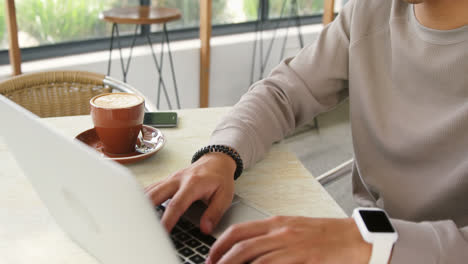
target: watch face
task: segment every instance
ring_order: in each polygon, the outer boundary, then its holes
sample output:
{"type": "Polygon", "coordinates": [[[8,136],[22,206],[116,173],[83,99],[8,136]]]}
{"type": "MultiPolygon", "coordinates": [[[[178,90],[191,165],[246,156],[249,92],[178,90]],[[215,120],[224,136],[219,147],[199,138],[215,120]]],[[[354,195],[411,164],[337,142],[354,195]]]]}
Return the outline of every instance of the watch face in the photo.
{"type": "Polygon", "coordinates": [[[370,232],[395,233],[393,232],[395,232],[388,218],[384,212],[383,211],[367,210],[360,210],[359,213],[361,216],[367,228],[370,232]]]}

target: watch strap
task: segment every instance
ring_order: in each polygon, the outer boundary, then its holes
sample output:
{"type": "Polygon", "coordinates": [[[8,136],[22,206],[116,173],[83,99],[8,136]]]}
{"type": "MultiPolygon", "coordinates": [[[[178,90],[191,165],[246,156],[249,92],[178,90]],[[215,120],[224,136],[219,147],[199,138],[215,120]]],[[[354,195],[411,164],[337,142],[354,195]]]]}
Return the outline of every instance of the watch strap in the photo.
{"type": "Polygon", "coordinates": [[[372,245],[372,251],[371,256],[369,262],[369,264],[388,264],[391,256],[393,246],[395,242],[395,240],[390,238],[391,237],[375,237],[373,242],[372,245]]]}

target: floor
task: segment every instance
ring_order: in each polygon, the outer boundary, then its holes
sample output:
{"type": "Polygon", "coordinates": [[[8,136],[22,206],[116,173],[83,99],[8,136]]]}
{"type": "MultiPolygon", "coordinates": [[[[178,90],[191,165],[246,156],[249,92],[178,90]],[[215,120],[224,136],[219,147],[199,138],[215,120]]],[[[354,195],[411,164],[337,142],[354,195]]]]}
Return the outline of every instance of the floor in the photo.
{"type": "MultiPolygon", "coordinates": [[[[350,160],[353,156],[353,150],[351,136],[349,117],[349,104],[347,100],[333,110],[318,117],[319,130],[310,125],[297,130],[295,134],[289,137],[284,141],[297,156],[308,170],[316,177],[317,177],[341,164],[346,161],[350,160]]],[[[323,184],[326,189],[349,216],[353,210],[357,205],[352,199],[351,186],[351,175],[349,172],[342,175],[342,176],[330,182],[323,184]]]]}

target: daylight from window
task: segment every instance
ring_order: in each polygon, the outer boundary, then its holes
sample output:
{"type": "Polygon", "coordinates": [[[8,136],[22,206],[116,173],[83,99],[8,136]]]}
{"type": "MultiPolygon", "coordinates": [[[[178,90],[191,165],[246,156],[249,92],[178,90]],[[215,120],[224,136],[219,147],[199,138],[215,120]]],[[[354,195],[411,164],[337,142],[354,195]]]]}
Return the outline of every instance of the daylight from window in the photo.
{"type": "MultiPolygon", "coordinates": [[[[139,5],[140,0],[80,0],[76,1],[66,0],[15,0],[19,43],[21,48],[60,43],[109,37],[111,32],[111,25],[99,19],[99,12],[115,7],[139,5]]],[[[212,7],[213,25],[234,24],[257,20],[259,0],[213,0],[212,7]]],[[[294,14],[293,4],[297,3],[298,15],[304,16],[319,14],[323,11],[323,0],[269,0],[269,18],[287,17],[294,14]]],[[[168,24],[169,29],[193,28],[199,25],[199,0],[153,0],[150,5],[178,8],[182,13],[182,19],[168,24]]],[[[8,49],[8,39],[5,18],[5,6],[3,3],[0,7],[0,50],[8,49]]],[[[133,26],[122,27],[122,34],[132,34],[133,26]]],[[[160,29],[153,26],[152,31],[156,31],[160,29]]]]}

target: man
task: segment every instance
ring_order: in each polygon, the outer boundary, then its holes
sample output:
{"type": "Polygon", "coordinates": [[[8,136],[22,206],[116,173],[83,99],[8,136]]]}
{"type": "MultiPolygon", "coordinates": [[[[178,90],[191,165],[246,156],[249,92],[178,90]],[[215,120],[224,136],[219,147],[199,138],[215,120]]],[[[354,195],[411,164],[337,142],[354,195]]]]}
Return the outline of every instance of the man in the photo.
{"type": "MultiPolygon", "coordinates": [[[[251,166],[264,155],[272,143],[282,138],[296,128],[311,121],[315,115],[333,108],[349,93],[351,120],[355,158],[353,173],[353,191],[357,202],[362,206],[379,207],[386,210],[399,237],[393,247],[390,263],[466,263],[468,259],[468,172],[468,22],[468,0],[351,0],[332,24],[324,28],[317,42],[301,51],[295,58],[288,59],[275,68],[269,77],[253,85],[213,133],[210,144],[227,145],[239,154],[246,167],[251,166]]],[[[369,263],[373,245],[365,243],[353,219],[316,219],[300,217],[275,217],[270,219],[238,225],[228,230],[214,245],[207,263],[369,263]]],[[[217,223],[233,197],[234,187],[233,175],[237,166],[232,157],[222,153],[206,153],[195,163],[147,189],[148,194],[156,204],[172,198],[162,222],[169,231],[193,201],[204,200],[209,206],[201,220],[202,231],[209,233],[217,223]]]]}

